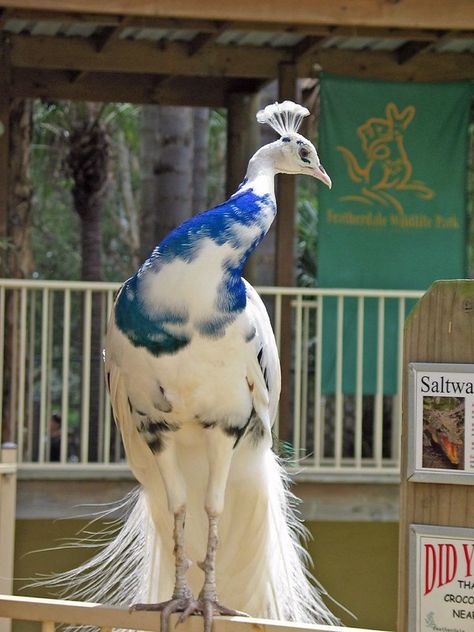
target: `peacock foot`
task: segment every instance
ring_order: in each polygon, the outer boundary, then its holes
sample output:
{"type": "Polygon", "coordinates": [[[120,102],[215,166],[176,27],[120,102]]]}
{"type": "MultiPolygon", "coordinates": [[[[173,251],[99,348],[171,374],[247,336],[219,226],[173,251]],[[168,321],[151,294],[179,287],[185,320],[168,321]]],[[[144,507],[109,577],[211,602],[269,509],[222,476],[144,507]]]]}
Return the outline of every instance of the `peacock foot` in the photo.
{"type": "Polygon", "coordinates": [[[177,624],[184,622],[190,615],[202,615],[204,620],[204,632],[211,632],[212,623],[214,615],[229,616],[248,616],[246,613],[226,607],[219,603],[216,599],[200,596],[199,598],[190,600],[187,607],[178,618],[177,624]]]}
{"type": "Polygon", "coordinates": [[[204,620],[204,632],[211,632],[212,623],[214,615],[233,616],[248,616],[247,614],[233,609],[228,608],[218,603],[216,599],[201,597],[197,599],[191,596],[175,597],[167,601],[154,604],[137,603],[130,606],[130,611],[152,611],[161,612],[161,632],[169,632],[169,620],[172,613],[181,613],[177,621],[177,624],[184,622],[190,615],[202,615],[204,620]]]}
{"type": "Polygon", "coordinates": [[[188,595],[180,596],[174,596],[169,600],[162,602],[153,604],[143,603],[138,603],[134,604],[130,607],[130,611],[148,611],[161,612],[161,632],[169,632],[169,622],[170,616],[174,613],[184,613],[188,610],[190,605],[196,601],[190,592],[188,595]]]}

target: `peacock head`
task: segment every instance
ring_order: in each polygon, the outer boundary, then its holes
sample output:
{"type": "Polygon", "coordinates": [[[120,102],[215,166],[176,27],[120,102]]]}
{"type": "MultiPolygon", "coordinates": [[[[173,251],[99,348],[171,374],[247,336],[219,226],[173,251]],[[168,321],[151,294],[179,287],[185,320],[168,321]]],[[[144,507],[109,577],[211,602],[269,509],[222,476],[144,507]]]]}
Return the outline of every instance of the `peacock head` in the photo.
{"type": "Polygon", "coordinates": [[[326,172],[321,163],[315,147],[312,143],[298,132],[303,118],[309,115],[308,109],[291,101],[286,101],[269,105],[257,113],[257,122],[265,123],[272,127],[280,136],[279,140],[266,146],[272,155],[274,168],[277,173],[298,174],[310,175],[318,179],[331,188],[332,184],[329,176],[326,172]]]}

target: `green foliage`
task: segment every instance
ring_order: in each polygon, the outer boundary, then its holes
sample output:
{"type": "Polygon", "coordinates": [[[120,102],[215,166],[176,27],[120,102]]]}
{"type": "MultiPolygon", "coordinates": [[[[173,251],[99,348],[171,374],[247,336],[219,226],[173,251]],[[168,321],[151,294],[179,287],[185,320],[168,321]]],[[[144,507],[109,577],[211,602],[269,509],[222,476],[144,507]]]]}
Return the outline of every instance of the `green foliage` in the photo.
{"type": "MultiPolygon", "coordinates": [[[[33,203],[33,249],[36,268],[34,277],[52,279],[80,279],[80,220],[74,212],[71,193],[72,181],[66,164],[68,140],[84,113],[85,104],[81,103],[36,101],[34,108],[32,156],[33,203]]],[[[131,104],[107,104],[98,109],[97,115],[107,127],[111,140],[112,164],[107,202],[103,210],[104,278],[108,280],[121,280],[131,273],[130,254],[127,242],[121,229],[125,220],[121,187],[121,176],[117,158],[119,134],[123,135],[130,153],[130,178],[133,191],[138,195],[140,180],[138,159],[140,142],[138,120],[139,107],[131,104]]]]}
{"type": "Polygon", "coordinates": [[[33,253],[36,269],[34,274],[35,278],[62,279],[78,279],[80,268],[79,229],[79,219],[72,211],[72,202],[71,195],[72,181],[65,169],[66,139],[70,127],[66,124],[67,106],[61,103],[36,101],[33,111],[33,141],[31,149],[31,173],[33,184],[33,231],[32,235],[33,253]]]}

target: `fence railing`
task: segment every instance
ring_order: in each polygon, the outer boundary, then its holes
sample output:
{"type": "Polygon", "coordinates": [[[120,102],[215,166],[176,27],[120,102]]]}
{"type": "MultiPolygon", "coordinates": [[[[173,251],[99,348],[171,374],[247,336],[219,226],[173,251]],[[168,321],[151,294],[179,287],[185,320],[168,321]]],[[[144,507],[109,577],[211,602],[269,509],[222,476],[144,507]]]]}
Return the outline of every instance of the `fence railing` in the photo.
{"type": "MultiPolygon", "coordinates": [[[[54,632],[56,624],[70,624],[76,626],[92,626],[104,632],[109,632],[113,629],[122,629],[160,631],[160,615],[155,612],[130,612],[126,607],[115,607],[98,604],[48,599],[32,598],[0,595],[0,619],[4,617],[15,620],[40,622],[42,632],[54,632]]],[[[214,617],[213,632],[280,632],[307,632],[311,630],[333,632],[372,632],[366,629],[335,626],[290,623],[271,620],[240,617],[214,617]]],[[[202,632],[203,622],[201,617],[191,616],[178,628],[184,632],[202,632]]],[[[176,621],[177,615],[171,617],[176,621]]],[[[171,629],[175,629],[172,621],[171,629]]]]}
{"type": "MultiPolygon", "coordinates": [[[[415,291],[284,288],[258,288],[271,315],[278,345],[291,339],[288,367],[284,379],[289,380],[291,418],[283,420],[292,437],[282,448],[289,462],[314,475],[397,474],[399,467],[400,399],[402,364],[402,334],[405,317],[422,292],[415,291]],[[291,312],[290,318],[285,318],[285,309],[291,312]]],[[[90,467],[125,467],[123,448],[113,422],[103,374],[102,349],[107,319],[119,284],[51,281],[0,280],[0,381],[4,384],[0,394],[0,410],[4,425],[4,439],[18,443],[18,461],[20,469],[80,465],[90,467]]]]}

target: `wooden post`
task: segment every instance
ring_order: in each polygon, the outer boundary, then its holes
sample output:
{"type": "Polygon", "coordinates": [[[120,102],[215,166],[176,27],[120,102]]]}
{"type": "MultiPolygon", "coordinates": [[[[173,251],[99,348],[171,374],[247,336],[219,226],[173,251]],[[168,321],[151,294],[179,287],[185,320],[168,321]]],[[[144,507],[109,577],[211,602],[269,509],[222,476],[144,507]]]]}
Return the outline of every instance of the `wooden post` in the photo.
{"type": "Polygon", "coordinates": [[[259,102],[257,94],[233,93],[228,96],[227,157],[227,167],[226,190],[228,196],[232,195],[245,177],[249,160],[258,148],[259,140],[259,132],[256,117],[259,102]]]}
{"type": "MultiPolygon", "coordinates": [[[[0,594],[12,595],[13,590],[14,558],[16,503],[16,446],[12,444],[4,444],[1,449],[0,456],[0,594]]],[[[11,621],[0,617],[0,632],[11,632],[11,621]]]]}
{"type": "MultiPolygon", "coordinates": [[[[296,190],[296,177],[279,173],[277,177],[277,201],[278,211],[276,219],[276,255],[275,286],[294,286],[295,280],[295,254],[296,190]]],[[[280,347],[280,359],[282,375],[282,385],[279,410],[279,436],[282,441],[291,441],[292,431],[291,381],[292,377],[291,368],[292,355],[291,340],[292,319],[290,298],[284,298],[282,303],[280,347]]],[[[288,100],[297,101],[297,76],[295,64],[284,63],[279,65],[279,101],[288,100]]]]}
{"type": "MultiPolygon", "coordinates": [[[[289,175],[280,174],[277,178],[277,194],[278,212],[276,220],[277,239],[276,252],[276,286],[293,286],[295,278],[295,230],[296,208],[296,177],[289,175]]],[[[296,65],[288,63],[282,63],[279,67],[279,101],[289,100],[297,101],[297,82],[296,65]]]]}
{"type": "Polygon", "coordinates": [[[435,525],[451,527],[474,527],[474,485],[443,484],[407,481],[408,427],[408,366],[409,362],[470,363],[474,363],[474,281],[470,280],[436,282],[423,297],[409,316],[405,324],[401,470],[400,519],[398,632],[411,632],[408,627],[409,528],[411,524],[435,525]]]}
{"type": "MultiPolygon", "coordinates": [[[[9,65],[8,42],[5,38],[0,38],[0,240],[6,239],[7,233],[7,214],[9,190],[9,150],[10,106],[9,83],[9,65]]],[[[0,254],[0,277],[5,275],[4,257],[0,254]]]]}

